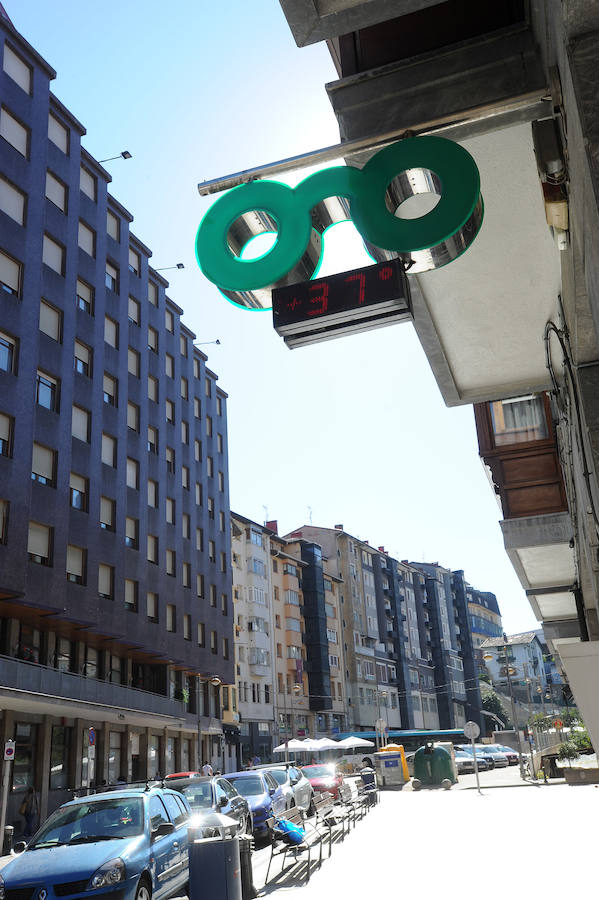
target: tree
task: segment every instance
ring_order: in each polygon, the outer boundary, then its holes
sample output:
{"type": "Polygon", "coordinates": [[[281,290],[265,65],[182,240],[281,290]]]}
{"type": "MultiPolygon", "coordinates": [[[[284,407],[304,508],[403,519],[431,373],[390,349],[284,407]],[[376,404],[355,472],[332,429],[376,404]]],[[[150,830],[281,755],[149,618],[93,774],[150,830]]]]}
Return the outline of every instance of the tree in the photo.
{"type": "Polygon", "coordinates": [[[485,691],[482,701],[482,708],[486,711],[495,715],[505,723],[505,728],[508,729],[513,727],[499,695],[493,690],[485,691]]]}
{"type": "Polygon", "coordinates": [[[571,765],[571,760],[577,758],[579,754],[576,744],[573,741],[569,740],[564,742],[559,746],[557,756],[561,760],[568,760],[569,765],[571,765]]]}
{"type": "Polygon", "coordinates": [[[491,678],[488,671],[485,670],[484,672],[479,672],[478,677],[480,681],[483,681],[489,684],[491,684],[491,678]]]}
{"type": "Polygon", "coordinates": [[[574,745],[579,753],[593,752],[593,747],[587,729],[583,731],[573,732],[570,733],[570,740],[574,745]]]}

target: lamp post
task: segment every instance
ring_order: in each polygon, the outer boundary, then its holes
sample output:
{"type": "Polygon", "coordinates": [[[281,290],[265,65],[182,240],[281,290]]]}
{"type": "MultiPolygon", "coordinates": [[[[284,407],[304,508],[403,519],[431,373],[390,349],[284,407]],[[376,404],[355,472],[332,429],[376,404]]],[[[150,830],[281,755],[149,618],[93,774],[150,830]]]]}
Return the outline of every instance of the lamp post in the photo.
{"type": "MultiPolygon", "coordinates": [[[[384,690],[380,690],[376,689],[378,719],[377,724],[381,722],[381,706],[380,699],[388,697],[388,691],[384,690]]],[[[375,730],[375,738],[376,748],[378,751],[383,744],[379,742],[380,731],[377,727],[375,730]]],[[[387,735],[389,730],[388,710],[385,702],[385,706],[387,729],[387,735]]]]}
{"type": "MultiPolygon", "coordinates": [[[[288,685],[285,683],[283,692],[284,706],[285,728],[285,762],[289,763],[289,752],[288,748],[289,740],[289,733],[287,711],[287,705],[286,698],[288,685]]],[[[298,696],[302,689],[302,685],[298,683],[294,683],[292,689],[295,696],[298,696]]]]}
{"type": "Polygon", "coordinates": [[[510,698],[511,706],[513,727],[515,728],[517,737],[518,747],[519,764],[521,779],[525,778],[523,757],[520,736],[520,732],[516,716],[515,703],[511,678],[512,674],[516,671],[510,666],[508,656],[508,639],[506,633],[503,633],[504,645],[504,652],[506,668],[506,673],[510,698]]]}
{"type": "MultiPolygon", "coordinates": [[[[216,688],[222,686],[222,681],[220,677],[215,675],[206,677],[198,676],[198,680],[201,685],[209,684],[216,688]]],[[[198,762],[201,767],[201,711],[200,713],[201,707],[199,701],[197,705],[198,711],[197,738],[198,748],[198,762]]],[[[208,699],[208,718],[210,715],[210,699],[208,699]]]]}

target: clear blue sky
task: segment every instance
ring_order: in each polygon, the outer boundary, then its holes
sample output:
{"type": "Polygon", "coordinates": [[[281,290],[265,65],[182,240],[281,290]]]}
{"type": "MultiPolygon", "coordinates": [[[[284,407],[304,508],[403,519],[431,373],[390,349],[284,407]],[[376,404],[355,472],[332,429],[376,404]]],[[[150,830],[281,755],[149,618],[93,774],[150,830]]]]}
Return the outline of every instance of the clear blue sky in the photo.
{"type": "MultiPolygon", "coordinates": [[[[499,510],[479,459],[471,407],[446,409],[412,327],[408,323],[290,352],[273,330],[270,313],[241,311],[226,302],[198,270],[194,255],[195,231],[211,201],[198,197],[196,182],[337,142],[339,131],[323,85],[337,77],[325,45],[297,49],[276,0],[233,0],[228,5],[182,0],[167,5],[156,0],[105,0],[100,5],[73,0],[3,0],[15,26],[58,72],[52,90],[88,129],[83,145],[99,160],[129,149],[134,158],[106,164],[113,177],[111,191],[134,215],[133,231],[152,249],[155,268],[184,261],[185,270],[172,272],[170,295],[185,311],[185,320],[202,341],[220,340],[222,345],[204,347],[229,399],[230,488],[232,509],[257,521],[278,518],[280,534],[309,521],[328,527],[341,522],[347,530],[402,559],[437,561],[453,569],[462,568],[475,588],[496,592],[507,630],[516,633],[537,625],[504,550],[498,524],[499,510]]],[[[350,223],[328,232],[324,272],[353,268],[369,262],[350,223]]]]}

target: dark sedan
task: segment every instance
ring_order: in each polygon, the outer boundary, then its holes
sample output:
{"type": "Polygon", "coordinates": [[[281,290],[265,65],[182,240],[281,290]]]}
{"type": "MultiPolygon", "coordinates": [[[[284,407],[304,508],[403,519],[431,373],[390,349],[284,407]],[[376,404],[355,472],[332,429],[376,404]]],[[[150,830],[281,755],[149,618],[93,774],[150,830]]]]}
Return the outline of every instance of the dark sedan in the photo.
{"type": "Polygon", "coordinates": [[[269,817],[284,815],[286,808],[286,802],[283,790],[269,772],[258,770],[246,771],[228,774],[227,778],[240,794],[247,800],[252,814],[254,834],[262,836],[269,834],[266,822],[269,817]]]}
{"type": "MultiPolygon", "coordinates": [[[[248,802],[224,776],[203,776],[201,777],[183,778],[179,780],[169,779],[168,784],[169,788],[182,794],[188,802],[192,811],[192,815],[200,815],[210,810],[217,812],[235,819],[239,824],[239,833],[245,832],[251,835],[253,828],[252,814],[248,802]]],[[[190,825],[194,824],[192,819],[190,825]]]]}

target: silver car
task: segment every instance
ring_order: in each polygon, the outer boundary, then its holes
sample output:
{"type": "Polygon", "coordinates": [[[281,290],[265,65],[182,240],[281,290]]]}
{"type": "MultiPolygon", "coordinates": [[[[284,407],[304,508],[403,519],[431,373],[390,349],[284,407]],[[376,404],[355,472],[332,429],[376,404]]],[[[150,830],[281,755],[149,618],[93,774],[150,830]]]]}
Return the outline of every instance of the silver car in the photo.
{"type": "Polygon", "coordinates": [[[287,809],[295,806],[311,814],[314,812],[313,799],[314,791],[309,781],[297,766],[284,764],[278,766],[268,767],[268,771],[282,788],[285,796],[287,809]]]}

